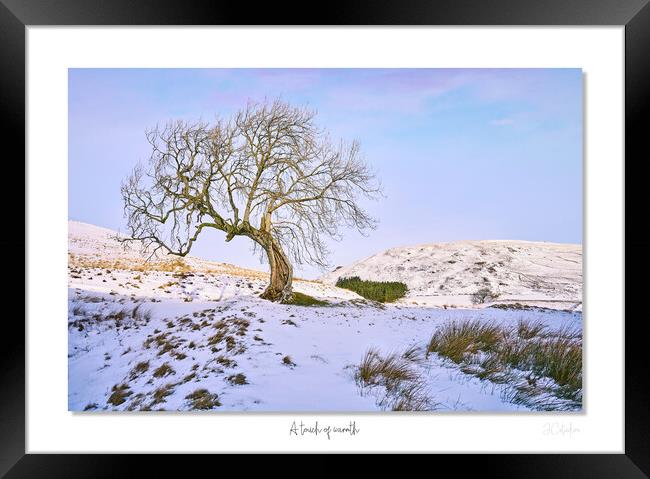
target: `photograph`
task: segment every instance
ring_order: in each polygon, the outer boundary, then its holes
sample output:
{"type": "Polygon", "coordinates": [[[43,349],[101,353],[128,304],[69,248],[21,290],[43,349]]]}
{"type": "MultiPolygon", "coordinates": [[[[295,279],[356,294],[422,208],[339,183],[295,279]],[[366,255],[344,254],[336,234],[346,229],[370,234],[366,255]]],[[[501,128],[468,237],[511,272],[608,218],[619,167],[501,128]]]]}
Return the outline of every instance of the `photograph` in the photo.
{"type": "Polygon", "coordinates": [[[348,413],[357,412],[502,413],[583,412],[583,277],[584,74],[581,68],[68,68],[68,84],[68,310],[67,327],[67,410],[87,414],[101,412],[156,411],[348,413]]]}

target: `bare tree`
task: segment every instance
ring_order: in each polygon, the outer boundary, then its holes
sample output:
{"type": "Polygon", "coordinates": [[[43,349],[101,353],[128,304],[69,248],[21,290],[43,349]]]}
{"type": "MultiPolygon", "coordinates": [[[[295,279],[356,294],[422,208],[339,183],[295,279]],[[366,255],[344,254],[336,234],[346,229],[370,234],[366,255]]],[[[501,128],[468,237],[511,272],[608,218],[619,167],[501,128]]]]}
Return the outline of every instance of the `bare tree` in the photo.
{"type": "Polygon", "coordinates": [[[130,239],[142,241],[145,248],[180,256],[187,255],[203,229],[213,228],[224,232],[226,242],[237,236],[247,236],[266,256],[270,266],[270,283],[260,297],[275,301],[288,301],[292,295],[293,262],[325,266],[327,253],[324,237],[340,238],[341,226],[354,227],[362,232],[375,226],[375,221],[358,204],[359,197],[376,198],[380,193],[380,187],[374,175],[361,158],[358,142],[333,142],[325,131],[314,125],[315,112],[276,100],[271,103],[250,103],[229,120],[218,119],[215,123],[177,121],[146,132],[152,151],[147,167],[137,166],[121,187],[130,239]]]}

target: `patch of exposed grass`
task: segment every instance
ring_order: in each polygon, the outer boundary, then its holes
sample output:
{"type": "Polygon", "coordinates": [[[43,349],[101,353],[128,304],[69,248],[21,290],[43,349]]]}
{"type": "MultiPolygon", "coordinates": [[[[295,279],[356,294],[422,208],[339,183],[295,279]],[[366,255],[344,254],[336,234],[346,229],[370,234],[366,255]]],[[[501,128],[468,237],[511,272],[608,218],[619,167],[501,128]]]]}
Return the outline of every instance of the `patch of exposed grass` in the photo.
{"type": "Polygon", "coordinates": [[[298,306],[328,306],[329,304],[327,301],[319,300],[313,297],[303,293],[297,292],[293,292],[293,293],[290,299],[283,304],[298,306]]]}
{"type": "Polygon", "coordinates": [[[237,363],[233,360],[222,355],[221,355],[216,358],[217,363],[227,368],[232,368],[236,367],[237,363]]]}
{"type": "Polygon", "coordinates": [[[170,367],[168,363],[164,363],[156,369],[154,370],[153,375],[154,377],[159,378],[174,374],[175,374],[175,371],[170,367]]]}
{"type": "Polygon", "coordinates": [[[367,299],[384,303],[388,303],[393,302],[405,296],[408,290],[407,285],[401,282],[381,282],[362,280],[358,276],[347,278],[339,278],[335,286],[353,291],[367,299]]]}
{"type": "Polygon", "coordinates": [[[170,395],[174,392],[174,384],[170,383],[156,389],[152,395],[152,401],[150,407],[164,402],[166,401],[166,397],[170,395]]]}
{"type": "Polygon", "coordinates": [[[166,290],[170,288],[179,284],[177,281],[170,281],[168,282],[161,284],[163,285],[158,286],[158,289],[166,290]]]}
{"type": "Polygon", "coordinates": [[[226,351],[230,352],[230,351],[234,350],[237,345],[235,338],[232,336],[227,336],[225,337],[226,347],[226,351]]]}
{"type": "Polygon", "coordinates": [[[287,355],[283,357],[282,362],[285,365],[292,367],[296,366],[295,362],[292,359],[289,355],[287,355]]]}
{"type": "Polygon", "coordinates": [[[133,393],[130,390],[130,386],[127,384],[120,384],[112,386],[112,394],[108,397],[107,403],[116,406],[122,404],[127,400],[125,399],[133,393]]]}
{"type": "Polygon", "coordinates": [[[221,404],[218,399],[218,395],[210,393],[207,389],[198,389],[193,392],[185,397],[185,398],[190,400],[191,409],[196,410],[208,410],[222,405],[221,404]]]}
{"type": "Polygon", "coordinates": [[[224,331],[220,331],[214,335],[210,336],[208,339],[208,345],[214,345],[219,343],[223,341],[226,336],[226,334],[224,331]]]}
{"type": "Polygon", "coordinates": [[[130,373],[130,377],[132,380],[138,377],[144,373],[149,369],[149,362],[147,361],[137,363],[131,370],[130,373]]]}
{"type": "Polygon", "coordinates": [[[248,384],[248,382],[246,376],[242,373],[237,373],[239,374],[232,375],[227,378],[228,382],[229,382],[234,385],[243,385],[248,384]]]}
{"type": "Polygon", "coordinates": [[[137,320],[141,320],[147,322],[151,319],[152,314],[151,310],[145,310],[143,309],[141,304],[137,304],[133,309],[130,314],[133,319],[137,320]]]}

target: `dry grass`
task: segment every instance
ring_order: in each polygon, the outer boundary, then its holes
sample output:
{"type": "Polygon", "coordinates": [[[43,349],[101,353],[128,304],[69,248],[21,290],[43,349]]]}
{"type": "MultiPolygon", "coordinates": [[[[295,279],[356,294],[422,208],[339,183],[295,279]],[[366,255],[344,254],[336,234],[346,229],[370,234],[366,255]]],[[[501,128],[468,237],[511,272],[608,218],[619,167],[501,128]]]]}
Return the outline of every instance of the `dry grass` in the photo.
{"type": "Polygon", "coordinates": [[[140,304],[132,308],[123,307],[116,309],[112,309],[109,307],[103,307],[93,310],[88,310],[83,307],[83,303],[95,303],[104,302],[103,298],[87,296],[84,296],[71,303],[71,307],[69,317],[70,321],[69,326],[76,327],[80,332],[91,326],[103,325],[108,327],[112,327],[128,329],[132,327],[138,327],[149,322],[151,318],[151,310],[144,310],[140,304]]]}
{"type": "Polygon", "coordinates": [[[149,362],[147,361],[143,361],[145,362],[140,362],[135,365],[131,370],[130,372],[130,376],[131,380],[132,380],[140,376],[146,372],[149,368],[149,362]]]}
{"type": "Polygon", "coordinates": [[[227,368],[233,368],[237,366],[237,363],[233,360],[222,355],[221,355],[216,358],[216,362],[223,366],[227,368]]]}
{"type": "Polygon", "coordinates": [[[166,259],[154,258],[148,261],[143,257],[128,257],[113,259],[103,259],[90,255],[68,253],[69,267],[76,268],[133,271],[141,273],[154,272],[169,272],[178,274],[189,273],[199,273],[220,275],[224,274],[252,279],[268,280],[268,273],[244,268],[233,265],[202,260],[197,260],[191,264],[183,258],[166,259]]]}
{"type": "Polygon", "coordinates": [[[492,351],[501,339],[503,334],[500,327],[487,323],[483,323],[477,320],[470,320],[468,321],[453,321],[438,330],[432,335],[427,348],[427,355],[432,352],[436,352],[450,359],[456,363],[462,363],[468,354],[476,354],[479,350],[484,351],[492,351]]]}
{"type": "Polygon", "coordinates": [[[119,385],[114,385],[112,388],[112,392],[107,401],[107,403],[116,406],[122,404],[126,401],[127,397],[131,395],[130,386],[124,383],[119,385]]]}
{"type": "Polygon", "coordinates": [[[409,362],[396,353],[389,354],[388,356],[382,357],[378,350],[372,348],[367,351],[362,360],[355,375],[355,380],[360,387],[382,385],[388,390],[394,389],[400,382],[416,380],[417,375],[412,368],[409,362]]]}
{"type": "Polygon", "coordinates": [[[160,366],[154,370],[153,375],[154,377],[159,378],[174,374],[175,374],[175,372],[168,363],[165,363],[160,366]]]}
{"type": "Polygon", "coordinates": [[[150,407],[161,403],[165,402],[167,396],[171,395],[174,391],[174,384],[168,382],[165,386],[155,389],[152,395],[152,402],[150,403],[150,407]]]}
{"type": "Polygon", "coordinates": [[[546,329],[546,325],[543,324],[540,320],[532,321],[520,319],[517,324],[517,335],[522,339],[526,340],[534,338],[536,336],[541,336],[546,329]]]}
{"type": "Polygon", "coordinates": [[[413,345],[408,348],[402,353],[402,358],[408,361],[415,362],[415,363],[419,362],[423,360],[421,346],[413,345]]]}
{"type": "Polygon", "coordinates": [[[232,375],[227,378],[228,382],[229,382],[234,385],[242,385],[249,384],[245,375],[241,373],[237,373],[239,374],[232,375]]]}
{"type": "Polygon", "coordinates": [[[383,409],[398,411],[419,411],[436,409],[437,405],[429,396],[423,380],[414,365],[420,358],[417,348],[411,347],[401,354],[393,353],[383,356],[377,349],[371,348],[365,354],[355,372],[355,381],[361,389],[383,388],[383,393],[378,400],[378,405],[383,409]]]}
{"type": "Polygon", "coordinates": [[[416,381],[418,382],[411,382],[400,389],[400,392],[391,404],[391,409],[394,411],[426,411],[435,409],[435,404],[433,404],[422,382],[416,381]]]}
{"type": "Polygon", "coordinates": [[[450,322],[434,332],[427,349],[427,353],[436,353],[460,365],[463,372],[499,384],[506,384],[515,390],[507,398],[518,404],[524,404],[535,409],[549,410],[581,408],[582,398],[582,340],[580,331],[569,327],[559,330],[551,331],[539,321],[520,321],[514,326],[502,326],[469,321],[450,322]],[[525,381],[521,378],[526,372],[525,381]]]}
{"type": "Polygon", "coordinates": [[[287,355],[282,358],[282,363],[285,365],[292,367],[296,366],[296,364],[289,355],[287,355]]]}
{"type": "Polygon", "coordinates": [[[198,389],[193,392],[185,397],[185,398],[190,400],[190,405],[191,409],[196,410],[208,410],[222,405],[221,404],[218,399],[218,394],[212,394],[206,389],[198,389]]]}

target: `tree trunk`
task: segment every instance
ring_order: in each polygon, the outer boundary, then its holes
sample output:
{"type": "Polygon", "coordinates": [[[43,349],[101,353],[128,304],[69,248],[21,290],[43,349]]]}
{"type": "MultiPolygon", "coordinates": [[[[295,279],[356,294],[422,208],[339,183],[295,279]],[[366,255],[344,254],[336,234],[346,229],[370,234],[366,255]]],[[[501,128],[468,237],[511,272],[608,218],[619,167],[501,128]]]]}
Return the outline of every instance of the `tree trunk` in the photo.
{"type": "Polygon", "coordinates": [[[292,266],[288,258],[277,241],[271,238],[269,239],[265,248],[268,257],[270,268],[270,282],[266,289],[260,296],[261,298],[278,302],[285,302],[291,299],[292,293],[292,283],[293,271],[292,266]]]}

